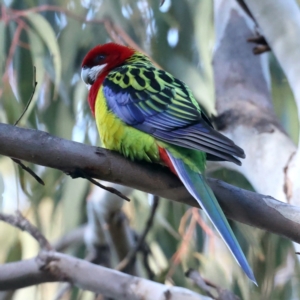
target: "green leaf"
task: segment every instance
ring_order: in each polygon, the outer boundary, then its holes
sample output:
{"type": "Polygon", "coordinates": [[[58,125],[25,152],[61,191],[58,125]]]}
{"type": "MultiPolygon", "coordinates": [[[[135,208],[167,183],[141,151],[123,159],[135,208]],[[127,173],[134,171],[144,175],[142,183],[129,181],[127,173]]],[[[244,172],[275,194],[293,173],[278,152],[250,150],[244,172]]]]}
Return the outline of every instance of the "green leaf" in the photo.
{"type": "Polygon", "coordinates": [[[56,97],[60,82],[61,78],[61,70],[62,68],[60,51],[58,43],[53,29],[49,23],[44,17],[39,14],[33,13],[29,13],[26,17],[32,25],[38,34],[45,44],[49,51],[52,57],[54,66],[55,74],[55,88],[54,97],[56,97]]]}
{"type": "Polygon", "coordinates": [[[3,69],[3,74],[5,70],[4,71],[6,56],[5,50],[6,38],[5,29],[6,27],[4,22],[2,21],[0,21],[0,71],[1,73],[3,69]]]}
{"type": "Polygon", "coordinates": [[[28,118],[28,117],[35,106],[34,104],[36,101],[43,82],[45,71],[44,64],[43,66],[44,50],[44,46],[41,39],[39,37],[33,30],[29,29],[26,30],[28,37],[30,46],[30,50],[33,63],[33,64],[36,68],[36,80],[38,83],[30,105],[29,106],[25,114],[21,120],[21,123],[25,124],[28,118]]]}

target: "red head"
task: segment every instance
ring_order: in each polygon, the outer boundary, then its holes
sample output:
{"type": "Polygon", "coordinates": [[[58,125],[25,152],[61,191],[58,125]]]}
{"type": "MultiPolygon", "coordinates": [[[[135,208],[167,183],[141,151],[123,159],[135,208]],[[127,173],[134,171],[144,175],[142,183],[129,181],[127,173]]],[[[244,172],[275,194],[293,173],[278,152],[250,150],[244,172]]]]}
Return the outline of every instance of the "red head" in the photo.
{"type": "Polygon", "coordinates": [[[125,60],[131,57],[135,53],[134,49],[121,45],[113,43],[108,43],[103,45],[99,45],[90,50],[87,54],[83,60],[82,64],[81,75],[82,79],[86,84],[90,90],[89,95],[89,102],[92,112],[94,112],[94,107],[97,93],[105,77],[109,72],[111,70],[123,64],[125,60]]]}
{"type": "Polygon", "coordinates": [[[82,65],[82,78],[85,83],[89,85],[92,85],[102,73],[106,73],[118,66],[122,64],[127,59],[133,55],[135,51],[134,49],[121,45],[113,43],[108,43],[103,45],[98,45],[89,51],[83,60],[82,65]]]}

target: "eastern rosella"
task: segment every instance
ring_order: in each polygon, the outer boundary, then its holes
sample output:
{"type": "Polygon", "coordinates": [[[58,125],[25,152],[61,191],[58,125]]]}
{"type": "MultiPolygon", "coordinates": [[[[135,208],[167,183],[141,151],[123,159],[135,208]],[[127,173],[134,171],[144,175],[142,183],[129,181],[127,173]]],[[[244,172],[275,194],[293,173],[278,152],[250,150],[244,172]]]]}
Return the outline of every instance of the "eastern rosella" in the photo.
{"type": "Polygon", "coordinates": [[[206,159],[213,160],[227,160],[240,165],[240,161],[235,157],[245,158],[244,151],[236,145],[231,140],[214,130],[213,126],[201,109],[187,85],[174,77],[169,73],[155,67],[147,56],[131,48],[113,43],[108,43],[103,45],[98,45],[88,52],[83,61],[81,75],[89,90],[88,101],[95,118],[102,143],[107,149],[114,150],[133,160],[145,160],[149,162],[163,164],[169,167],[180,179],[190,193],[206,213],[222,237],[237,261],[249,278],[256,283],[253,273],[212,191],[202,175],[205,169],[206,159]]]}

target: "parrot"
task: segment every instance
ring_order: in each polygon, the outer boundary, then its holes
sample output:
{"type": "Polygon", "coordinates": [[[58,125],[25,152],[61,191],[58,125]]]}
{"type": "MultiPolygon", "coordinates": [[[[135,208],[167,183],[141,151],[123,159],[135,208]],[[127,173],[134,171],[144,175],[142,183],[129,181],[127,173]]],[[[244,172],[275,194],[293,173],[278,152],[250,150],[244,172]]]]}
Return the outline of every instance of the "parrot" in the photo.
{"type": "Polygon", "coordinates": [[[84,57],[81,67],[81,77],[88,89],[88,102],[95,119],[102,145],[107,149],[117,151],[130,160],[142,160],[152,163],[164,165],[177,175],[187,190],[207,215],[240,266],[251,281],[257,285],[253,272],[213,192],[206,182],[204,175],[207,160],[226,161],[241,165],[239,158],[245,158],[244,151],[231,140],[214,129],[210,120],[204,112],[186,84],[169,73],[156,67],[147,55],[130,47],[110,42],[98,45],[91,49],[84,57]]]}

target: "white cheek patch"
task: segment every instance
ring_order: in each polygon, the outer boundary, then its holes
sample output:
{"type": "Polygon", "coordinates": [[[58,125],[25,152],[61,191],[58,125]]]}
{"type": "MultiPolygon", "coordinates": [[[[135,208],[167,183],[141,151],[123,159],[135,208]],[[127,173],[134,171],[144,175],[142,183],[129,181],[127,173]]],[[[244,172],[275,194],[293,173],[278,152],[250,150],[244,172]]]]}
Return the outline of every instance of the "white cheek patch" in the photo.
{"type": "Polygon", "coordinates": [[[108,64],[104,64],[102,65],[95,66],[91,68],[90,67],[89,74],[88,73],[89,77],[92,81],[95,81],[98,76],[106,66],[108,64]]]}
{"type": "Polygon", "coordinates": [[[91,86],[90,84],[86,84],[87,89],[90,90],[91,86]]]}

